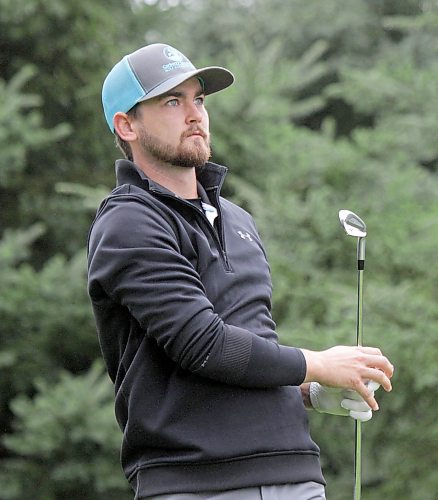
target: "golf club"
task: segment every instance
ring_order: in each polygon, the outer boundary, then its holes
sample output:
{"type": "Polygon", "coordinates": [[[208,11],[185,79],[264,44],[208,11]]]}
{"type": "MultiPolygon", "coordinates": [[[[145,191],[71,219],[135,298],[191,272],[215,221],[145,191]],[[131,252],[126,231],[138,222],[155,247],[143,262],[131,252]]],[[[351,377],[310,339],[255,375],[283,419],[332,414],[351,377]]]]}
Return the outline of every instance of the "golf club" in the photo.
{"type": "MultiPolygon", "coordinates": [[[[367,230],[366,225],[362,219],[354,213],[348,210],[339,210],[339,218],[340,222],[347,235],[357,237],[357,258],[358,280],[357,305],[356,338],[356,345],[361,346],[363,343],[363,274],[365,262],[365,238],[367,235],[367,230]]],[[[360,500],[361,496],[361,424],[360,420],[355,420],[355,453],[354,470],[355,477],[354,496],[354,500],[360,500]]]]}

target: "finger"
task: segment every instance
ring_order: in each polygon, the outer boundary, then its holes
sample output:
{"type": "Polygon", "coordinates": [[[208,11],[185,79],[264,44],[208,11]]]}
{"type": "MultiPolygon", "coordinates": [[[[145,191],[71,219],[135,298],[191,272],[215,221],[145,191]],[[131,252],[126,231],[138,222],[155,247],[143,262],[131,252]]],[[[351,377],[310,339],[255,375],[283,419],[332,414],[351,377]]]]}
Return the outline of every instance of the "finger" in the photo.
{"type": "MultiPolygon", "coordinates": [[[[351,389],[345,389],[342,391],[342,395],[347,399],[352,399],[360,401],[364,400],[363,399],[361,395],[355,391],[351,389]]],[[[380,388],[380,384],[379,383],[372,380],[369,380],[365,382],[365,384],[368,389],[368,390],[373,396],[375,391],[376,391],[380,388]]]]}
{"type": "Polygon", "coordinates": [[[394,367],[385,356],[375,356],[372,360],[372,367],[377,368],[383,372],[384,372],[387,377],[390,378],[393,376],[394,372],[394,367]]]}
{"type": "Polygon", "coordinates": [[[365,422],[370,420],[372,417],[372,412],[373,411],[369,410],[366,412],[360,412],[350,411],[350,417],[356,420],[360,420],[361,422],[365,422]]]}
{"type": "Polygon", "coordinates": [[[357,349],[362,352],[366,354],[374,355],[378,356],[382,356],[383,355],[380,349],[378,348],[366,346],[357,346],[357,349]]]}
{"type": "Polygon", "coordinates": [[[366,360],[366,364],[371,367],[377,368],[384,372],[388,378],[392,378],[394,371],[394,366],[390,362],[387,357],[383,356],[379,348],[362,347],[358,347],[358,350],[368,355],[368,357],[366,360]]]}
{"type": "Polygon", "coordinates": [[[357,385],[356,390],[361,396],[363,399],[369,406],[372,410],[377,411],[379,408],[378,404],[375,398],[374,397],[374,393],[370,393],[365,383],[360,381],[357,385]]]}
{"type": "MultiPolygon", "coordinates": [[[[371,381],[373,381],[377,383],[383,387],[385,391],[390,392],[392,389],[392,385],[390,380],[384,372],[379,369],[372,367],[367,366],[362,369],[361,373],[362,379],[368,383],[371,381]]],[[[362,394],[359,390],[358,392],[362,394]]]]}

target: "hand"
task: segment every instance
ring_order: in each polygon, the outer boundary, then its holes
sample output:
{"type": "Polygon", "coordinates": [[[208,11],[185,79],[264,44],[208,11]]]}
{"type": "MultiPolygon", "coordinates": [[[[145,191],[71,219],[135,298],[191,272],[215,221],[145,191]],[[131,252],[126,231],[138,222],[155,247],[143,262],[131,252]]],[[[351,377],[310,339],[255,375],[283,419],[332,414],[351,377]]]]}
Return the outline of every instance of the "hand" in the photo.
{"type": "Polygon", "coordinates": [[[378,405],[373,392],[368,391],[367,382],[371,381],[378,382],[387,392],[392,390],[390,379],[394,371],[394,367],[379,349],[371,347],[347,346],[336,346],[324,351],[311,351],[302,349],[307,365],[307,372],[304,382],[318,382],[324,386],[350,389],[357,392],[369,406],[373,410],[378,410],[378,405]]]}
{"type": "MultiPolygon", "coordinates": [[[[349,389],[339,388],[335,388],[323,386],[316,382],[310,382],[309,393],[311,403],[314,409],[321,413],[326,413],[334,415],[347,416],[365,423],[372,418],[372,411],[369,406],[357,392],[349,389]]],[[[370,393],[374,396],[374,392],[381,386],[375,382],[370,381],[366,384],[370,393]]]]}

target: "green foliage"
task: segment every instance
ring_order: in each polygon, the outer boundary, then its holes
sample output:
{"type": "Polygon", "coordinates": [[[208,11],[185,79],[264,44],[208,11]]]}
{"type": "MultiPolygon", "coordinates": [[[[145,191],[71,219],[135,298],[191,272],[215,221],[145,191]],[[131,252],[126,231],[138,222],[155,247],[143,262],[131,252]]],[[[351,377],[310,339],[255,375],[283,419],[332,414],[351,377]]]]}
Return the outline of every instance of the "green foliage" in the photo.
{"type": "Polygon", "coordinates": [[[28,259],[31,253],[30,248],[33,242],[39,238],[45,231],[43,224],[36,224],[23,231],[7,229],[4,232],[2,240],[0,240],[0,272],[5,272],[5,268],[13,266],[28,259]]]}
{"type": "Polygon", "coordinates": [[[19,499],[28,497],[30,491],[33,499],[48,500],[62,498],[83,500],[101,498],[118,500],[129,497],[127,483],[122,477],[120,466],[116,458],[120,437],[113,413],[113,390],[101,362],[96,362],[86,373],[76,376],[62,371],[53,383],[38,378],[35,382],[36,395],[32,398],[24,395],[17,396],[10,404],[15,417],[13,434],[3,436],[3,443],[12,454],[4,463],[4,469],[0,476],[2,485],[2,499],[19,499]]]}
{"type": "Polygon", "coordinates": [[[96,210],[100,203],[109,193],[109,188],[102,186],[98,186],[93,188],[76,183],[64,183],[60,182],[56,184],[57,192],[67,195],[73,196],[77,202],[77,208],[80,210],[96,210]]]}
{"type": "Polygon", "coordinates": [[[366,142],[365,147],[370,148],[370,153],[389,160],[398,154],[400,162],[406,163],[415,162],[434,170],[437,168],[438,148],[436,141],[436,122],[435,117],[438,110],[438,91],[436,87],[436,80],[438,76],[438,64],[433,50],[421,56],[411,42],[401,47],[389,47],[384,50],[378,62],[369,68],[345,68],[342,72],[342,81],[325,89],[329,98],[341,98],[359,113],[371,117],[374,125],[372,130],[354,130],[354,137],[359,143],[366,142]]]}
{"type": "Polygon", "coordinates": [[[36,270],[28,264],[27,259],[31,246],[43,233],[43,227],[37,224],[25,231],[7,231],[0,243],[0,278],[1,288],[0,315],[1,319],[0,338],[1,351],[0,364],[0,400],[3,405],[18,392],[26,393],[31,389],[33,373],[50,380],[59,369],[64,367],[74,372],[83,369],[100,355],[86,292],[85,254],[81,252],[69,261],[61,255],[51,257],[40,270],[36,270]]]}
{"type": "MultiPolygon", "coordinates": [[[[207,97],[213,135],[214,160],[230,166],[225,193],[252,211],[268,251],[274,283],[274,314],[282,342],[317,349],[354,341],[356,308],[355,245],[340,229],[336,212],[343,207],[357,212],[366,220],[369,230],[365,279],[365,342],[380,346],[396,365],[392,394],[379,393],[380,410],[364,428],[364,500],[411,498],[434,499],[438,486],[433,467],[438,443],[434,403],[437,396],[436,352],[438,269],[434,264],[438,238],[437,54],[438,14],[436,2],[421,0],[268,0],[158,0],[144,3],[135,1],[0,0],[0,144],[3,154],[0,163],[0,424],[3,434],[0,462],[1,498],[22,498],[32,491],[35,498],[123,498],[129,493],[117,463],[120,434],[114,423],[111,389],[98,362],[100,355],[87,296],[84,247],[93,212],[114,181],[113,159],[118,155],[101,113],[100,88],[107,69],[124,54],[147,42],[163,41],[176,45],[199,65],[226,65],[236,74],[236,84],[225,93],[207,97]]],[[[312,435],[320,445],[329,498],[350,500],[353,486],[353,421],[311,413],[312,435]]]]}
{"type": "Polygon", "coordinates": [[[49,130],[42,127],[43,116],[41,110],[41,98],[36,94],[28,94],[22,91],[24,86],[36,73],[36,68],[31,66],[25,66],[7,82],[0,79],[0,144],[4,145],[0,162],[0,187],[19,186],[23,181],[22,174],[26,167],[26,160],[29,153],[46,147],[50,144],[66,136],[70,130],[68,126],[61,124],[49,130]]]}
{"type": "Polygon", "coordinates": [[[14,214],[14,221],[7,220],[7,225],[17,222],[23,227],[41,220],[47,230],[35,257],[40,261],[50,254],[61,252],[71,256],[83,247],[90,221],[90,215],[79,212],[52,189],[56,182],[79,182],[95,185],[112,183],[113,170],[108,169],[108,162],[117,155],[103,117],[100,94],[103,78],[108,68],[123,54],[142,43],[144,29],[160,21],[155,8],[135,15],[130,0],[118,0],[91,2],[87,0],[20,0],[16,2],[0,0],[0,54],[0,73],[8,85],[0,85],[0,114],[0,144],[14,162],[3,156],[4,162],[0,161],[0,181],[10,180],[4,195],[8,197],[8,212],[14,214]],[[26,180],[29,186],[18,194],[17,190],[26,180]],[[23,176],[17,177],[15,172],[22,172],[23,176]]]}

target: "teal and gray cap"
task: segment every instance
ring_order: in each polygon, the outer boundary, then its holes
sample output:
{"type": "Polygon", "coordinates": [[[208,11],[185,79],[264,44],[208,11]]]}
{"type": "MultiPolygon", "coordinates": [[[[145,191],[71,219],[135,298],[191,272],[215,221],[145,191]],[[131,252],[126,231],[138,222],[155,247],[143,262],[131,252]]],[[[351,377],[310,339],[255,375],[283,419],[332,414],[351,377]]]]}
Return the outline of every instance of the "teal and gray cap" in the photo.
{"type": "Polygon", "coordinates": [[[127,55],[112,68],[104,82],[102,92],[102,100],[106,120],[110,130],[114,133],[113,118],[117,112],[127,112],[138,103],[158,96],[172,89],[186,80],[194,76],[198,77],[202,83],[206,95],[211,94],[226,88],[232,84],[234,80],[233,74],[225,68],[215,66],[198,69],[178,50],[166,44],[157,43],[143,47],[132,53],[127,55]]]}

